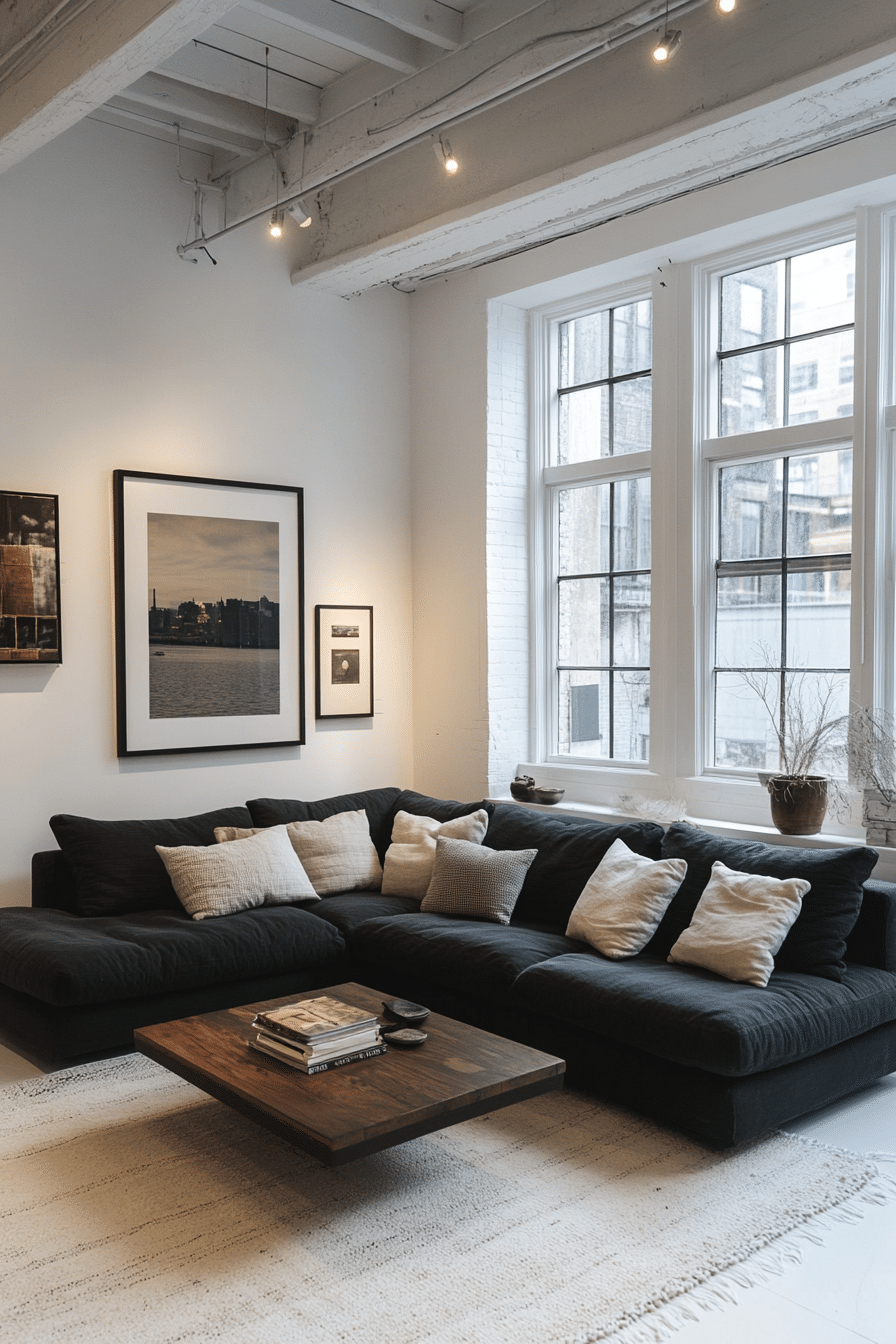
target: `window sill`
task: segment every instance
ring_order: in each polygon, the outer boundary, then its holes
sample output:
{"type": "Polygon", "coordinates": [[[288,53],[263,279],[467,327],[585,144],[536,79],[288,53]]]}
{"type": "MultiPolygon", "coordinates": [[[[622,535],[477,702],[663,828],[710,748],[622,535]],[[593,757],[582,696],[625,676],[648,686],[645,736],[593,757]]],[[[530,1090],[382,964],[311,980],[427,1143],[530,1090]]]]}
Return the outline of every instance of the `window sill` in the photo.
{"type": "MultiPolygon", "coordinates": [[[[782,835],[775,827],[748,823],[737,823],[687,814],[682,820],[702,830],[726,838],[760,842],[788,847],[831,849],[864,845],[864,836],[826,833],[802,836],[782,835]]],[[[613,824],[646,819],[617,808],[565,799],[556,804],[539,804],[519,801],[508,794],[491,796],[486,801],[507,803],[539,812],[581,817],[608,824],[613,824]]],[[[874,845],[880,856],[872,874],[874,879],[896,882],[896,849],[874,845]]],[[[657,822],[666,829],[671,822],[657,822]]]]}

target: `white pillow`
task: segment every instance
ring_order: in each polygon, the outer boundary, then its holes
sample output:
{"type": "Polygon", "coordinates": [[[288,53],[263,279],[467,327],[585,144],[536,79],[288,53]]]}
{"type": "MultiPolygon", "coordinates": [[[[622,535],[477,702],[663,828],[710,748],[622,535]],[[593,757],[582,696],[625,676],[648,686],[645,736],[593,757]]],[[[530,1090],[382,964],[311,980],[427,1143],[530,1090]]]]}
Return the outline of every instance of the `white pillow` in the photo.
{"type": "Polygon", "coordinates": [[[686,874],[687,862],[677,858],[655,861],[635,853],[620,839],[616,839],[606,852],[579,897],[570,915],[566,936],[587,942],[608,958],[617,959],[633,956],[642,951],[655,932],[686,874]]]}
{"type": "Polygon", "coordinates": [[[419,816],[402,811],[396,812],[390,846],[386,853],[383,870],[382,894],[404,896],[422,900],[430,884],[439,836],[460,839],[480,845],[488,827],[488,813],[484,808],[465,816],[443,822],[424,816],[419,816]]]}
{"type": "MultiPolygon", "coordinates": [[[[296,884],[301,886],[301,894],[296,896],[279,896],[272,894],[265,895],[264,905],[290,904],[296,901],[314,901],[320,899],[315,891],[290,841],[291,848],[298,868],[301,872],[295,871],[296,884]]],[[[283,831],[289,841],[288,830],[285,825],[272,828],[244,828],[229,826],[214,827],[215,842],[227,843],[267,833],[273,829],[283,831]]]]}
{"type": "Polygon", "coordinates": [[[357,890],[379,890],[382,880],[382,869],[376,849],[371,839],[368,817],[363,809],[336,814],[321,821],[292,822],[286,825],[287,835],[315,890],[320,895],[357,890]]]}
{"type": "Polygon", "coordinates": [[[285,826],[277,826],[226,844],[202,846],[155,847],[167,870],[179,900],[189,914],[196,920],[230,914],[268,904],[288,903],[315,899],[315,894],[286,834],[285,826]]]}
{"type": "Polygon", "coordinates": [[[700,898],[691,922],[671,949],[667,960],[702,967],[734,981],[765,987],[774,967],[774,958],[800,911],[803,896],[809,891],[811,883],[804,879],[784,880],[732,870],[716,860],[709,881],[700,898]]]}

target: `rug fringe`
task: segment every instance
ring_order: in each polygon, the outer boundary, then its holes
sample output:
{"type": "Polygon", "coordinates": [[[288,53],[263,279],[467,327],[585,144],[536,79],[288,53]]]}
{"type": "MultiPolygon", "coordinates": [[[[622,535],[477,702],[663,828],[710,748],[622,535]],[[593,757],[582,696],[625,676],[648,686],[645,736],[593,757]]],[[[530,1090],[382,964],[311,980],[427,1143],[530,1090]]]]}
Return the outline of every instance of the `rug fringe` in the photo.
{"type": "MultiPolygon", "coordinates": [[[[746,1261],[728,1267],[704,1282],[683,1287],[681,1294],[643,1315],[593,1333],[568,1337],[563,1344],[662,1344],[686,1325],[699,1321],[705,1312],[724,1309],[739,1302],[739,1291],[762,1286],[802,1261],[802,1245],[808,1243],[819,1246],[824,1244],[824,1232],[832,1230],[837,1224],[855,1224],[863,1220],[868,1205],[884,1205],[896,1199],[896,1177],[880,1172],[841,1205],[811,1216],[805,1223],[753,1253],[746,1261]]],[[[841,1155],[845,1150],[806,1139],[800,1140],[841,1155]]],[[[896,1155],[875,1155],[883,1160],[896,1160],[896,1155]]],[[[867,1160],[871,1154],[853,1154],[867,1160]]]]}

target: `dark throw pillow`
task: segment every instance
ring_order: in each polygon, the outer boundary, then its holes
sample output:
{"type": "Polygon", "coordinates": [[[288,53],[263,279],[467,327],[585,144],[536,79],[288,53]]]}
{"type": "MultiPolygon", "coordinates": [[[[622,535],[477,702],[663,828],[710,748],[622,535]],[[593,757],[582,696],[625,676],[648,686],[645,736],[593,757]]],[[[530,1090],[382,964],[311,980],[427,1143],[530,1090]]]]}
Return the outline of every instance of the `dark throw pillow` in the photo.
{"type": "Polygon", "coordinates": [[[803,899],[801,911],[774,960],[776,970],[800,971],[839,982],[844,977],[846,940],[857,919],[862,900],[862,883],[870,876],[879,855],[876,850],[863,846],[838,849],[805,848],[721,838],[681,822],[671,826],[663,839],[663,857],[684,858],[688,865],[686,877],[645,952],[665,957],[691,920],[716,860],[741,873],[758,874],[780,879],[803,878],[812,884],[803,899]]]}
{"type": "Polygon", "coordinates": [[[75,879],[77,913],[86,916],[116,915],[165,908],[182,909],[156,846],[215,845],[215,826],[251,827],[251,818],[246,807],[230,807],[186,818],[142,820],[104,821],[58,813],[50,819],[50,826],[75,879]]]}
{"type": "Polygon", "coordinates": [[[395,787],[386,787],[311,801],[264,798],[249,800],[246,805],[251,815],[253,827],[269,827],[293,822],[322,821],[337,814],[365,809],[367,815],[372,839],[382,863],[390,842],[395,805],[401,791],[395,787]]]}

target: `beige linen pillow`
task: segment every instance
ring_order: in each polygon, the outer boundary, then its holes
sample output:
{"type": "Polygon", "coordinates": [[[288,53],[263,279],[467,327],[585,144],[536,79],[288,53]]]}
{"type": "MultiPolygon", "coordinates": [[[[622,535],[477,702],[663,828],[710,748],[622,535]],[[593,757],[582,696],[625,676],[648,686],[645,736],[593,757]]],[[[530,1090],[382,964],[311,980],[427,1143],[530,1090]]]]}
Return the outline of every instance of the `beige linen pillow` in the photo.
{"type": "Polygon", "coordinates": [[[363,808],[333,815],[322,821],[293,822],[286,825],[287,835],[307,874],[315,891],[320,895],[357,890],[379,890],[382,880],[382,869],[376,849],[371,839],[368,816],[363,808]]]}
{"type": "MultiPolygon", "coordinates": [[[[291,844],[298,866],[301,871],[301,878],[296,874],[297,882],[301,882],[302,894],[298,896],[278,896],[270,894],[265,897],[264,905],[291,904],[299,900],[311,902],[320,899],[310,881],[291,844]]],[[[215,840],[219,843],[227,843],[266,833],[273,829],[283,831],[289,841],[288,830],[285,824],[274,828],[244,828],[232,826],[219,826],[214,829],[215,840]]]]}
{"type": "Polygon", "coordinates": [[[765,987],[774,967],[774,958],[800,911],[803,896],[810,890],[811,883],[804,879],[781,879],[737,872],[716,861],[713,865],[710,879],[700,898],[689,927],[685,929],[671,949],[667,960],[702,967],[734,981],[765,987]]]}
{"type": "Polygon", "coordinates": [[[290,843],[285,827],[279,826],[223,844],[201,846],[155,847],[165,866],[181,904],[194,919],[218,917],[268,904],[289,903],[315,899],[315,894],[290,843]]]}
{"type": "Polygon", "coordinates": [[[386,853],[383,870],[382,894],[410,897],[420,900],[426,895],[432,876],[438,837],[466,840],[471,843],[482,844],[488,825],[488,813],[484,808],[470,814],[441,823],[433,818],[397,811],[394,821],[390,846],[386,853]]]}
{"type": "Polygon", "coordinates": [[[683,859],[653,860],[635,853],[620,839],[616,839],[604,855],[579,897],[570,916],[565,936],[585,941],[608,958],[617,959],[633,956],[642,951],[655,932],[686,874],[687,864],[683,859]]]}
{"type": "Polygon", "coordinates": [[[464,840],[438,837],[432,879],[420,910],[508,924],[528,871],[537,854],[537,849],[497,851],[464,840]]]}

